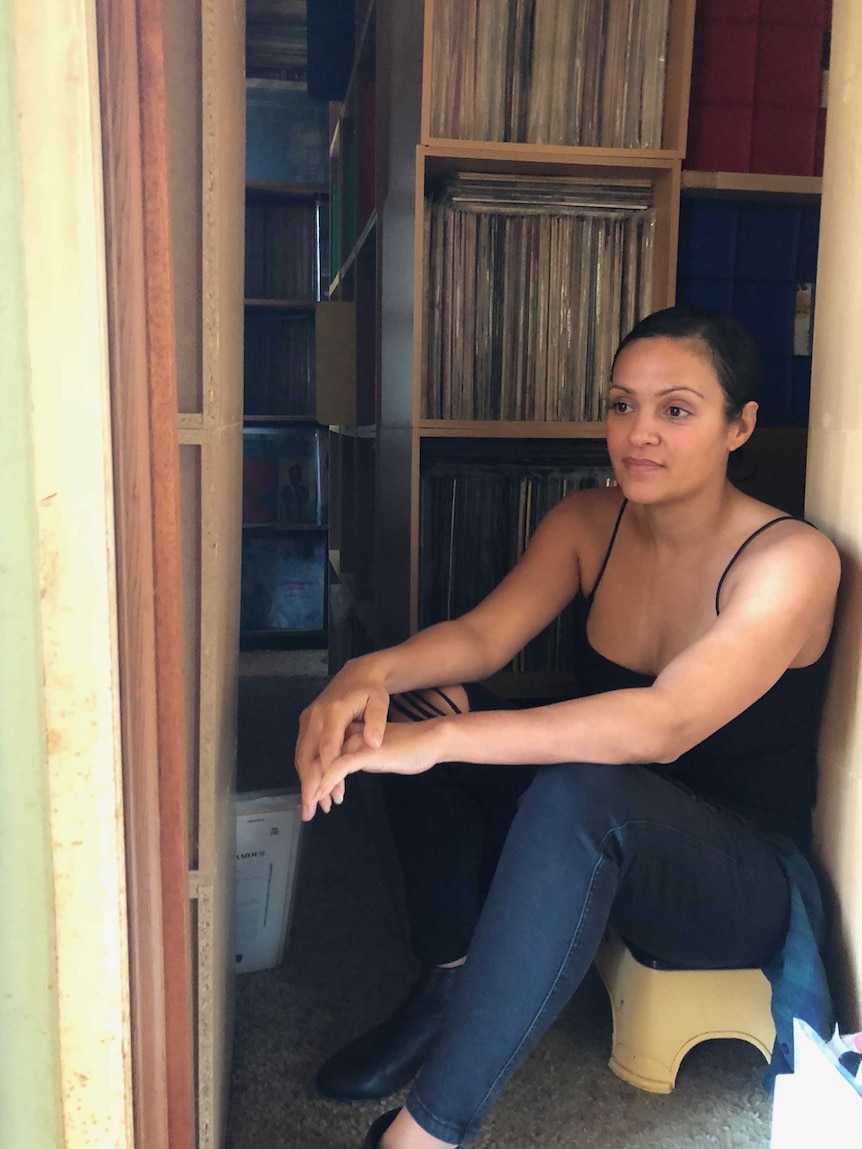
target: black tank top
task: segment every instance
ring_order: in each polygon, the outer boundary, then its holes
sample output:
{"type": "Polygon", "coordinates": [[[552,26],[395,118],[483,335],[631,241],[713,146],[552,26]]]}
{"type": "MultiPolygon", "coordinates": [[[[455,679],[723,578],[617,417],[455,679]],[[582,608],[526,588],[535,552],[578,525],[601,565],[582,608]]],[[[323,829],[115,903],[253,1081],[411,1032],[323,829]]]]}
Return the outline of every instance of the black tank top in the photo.
{"type": "MultiPolygon", "coordinates": [[[[696,794],[740,814],[761,827],[783,833],[805,849],[810,837],[810,817],[816,796],[818,730],[829,664],[828,649],[817,661],[805,667],[789,668],[761,698],[725,725],[669,765],[649,765],[652,770],[679,781],[696,794]]],[[[594,650],[587,637],[587,622],[596,591],[607,566],[627,502],[623,501],[596,583],[588,595],[580,591],[576,599],[576,666],[581,695],[591,695],[619,689],[651,686],[655,677],[618,665],[594,650]]],[[[720,612],[719,596],[724,580],[746,546],[770,526],[795,517],[786,514],[761,526],[742,543],[727,565],[716,588],[715,609],[720,612]]]]}

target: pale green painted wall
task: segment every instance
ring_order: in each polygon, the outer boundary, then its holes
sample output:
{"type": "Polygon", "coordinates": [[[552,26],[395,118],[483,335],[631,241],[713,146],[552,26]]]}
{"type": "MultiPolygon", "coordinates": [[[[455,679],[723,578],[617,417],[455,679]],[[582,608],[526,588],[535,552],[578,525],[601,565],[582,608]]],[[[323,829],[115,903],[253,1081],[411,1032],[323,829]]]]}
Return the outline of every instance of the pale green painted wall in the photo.
{"type": "Polygon", "coordinates": [[[0,801],[0,1147],[27,1149],[60,1149],[63,1143],[53,920],[53,896],[40,649],[36,514],[32,466],[32,446],[20,228],[20,172],[17,153],[11,0],[0,0],[0,461],[0,801]]]}

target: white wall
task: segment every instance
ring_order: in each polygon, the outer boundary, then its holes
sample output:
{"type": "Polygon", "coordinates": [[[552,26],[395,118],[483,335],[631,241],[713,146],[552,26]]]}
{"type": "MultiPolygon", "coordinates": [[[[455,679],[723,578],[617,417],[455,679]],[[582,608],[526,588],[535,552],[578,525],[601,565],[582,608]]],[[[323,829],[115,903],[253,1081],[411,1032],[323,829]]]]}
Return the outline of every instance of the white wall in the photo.
{"type": "Polygon", "coordinates": [[[835,929],[831,955],[843,1026],[856,1030],[862,1027],[862,725],[860,666],[862,659],[862,226],[862,4],[857,0],[836,0],[834,7],[828,118],[817,289],[806,509],[806,515],[830,535],[843,553],[843,577],[834,665],[822,735],[820,789],[815,828],[817,849],[829,875],[835,929]]]}

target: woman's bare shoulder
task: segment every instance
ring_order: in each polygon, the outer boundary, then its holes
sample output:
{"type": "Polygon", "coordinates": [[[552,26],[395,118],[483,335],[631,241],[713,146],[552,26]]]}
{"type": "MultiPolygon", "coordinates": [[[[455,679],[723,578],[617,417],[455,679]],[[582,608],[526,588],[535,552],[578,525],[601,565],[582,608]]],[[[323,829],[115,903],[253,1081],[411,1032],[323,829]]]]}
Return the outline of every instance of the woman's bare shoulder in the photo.
{"type": "Polygon", "coordinates": [[[786,511],[751,499],[751,526],[732,572],[739,579],[744,580],[748,574],[759,575],[769,569],[789,580],[811,580],[819,584],[826,598],[834,597],[841,575],[841,562],[838,550],[829,537],[808,520],[796,517],[788,517],[786,511]]]}
{"type": "Polygon", "coordinates": [[[771,550],[791,549],[809,553],[812,557],[819,557],[823,562],[840,563],[839,553],[831,539],[812,522],[799,516],[791,515],[786,511],[746,495],[745,502],[753,533],[760,527],[769,528],[756,535],[760,550],[771,550]]]}
{"type": "Polygon", "coordinates": [[[623,494],[619,487],[611,488],[589,488],[573,492],[561,500],[557,507],[559,514],[567,516],[576,521],[586,529],[603,531],[609,523],[612,528],[623,502],[623,494]]]}

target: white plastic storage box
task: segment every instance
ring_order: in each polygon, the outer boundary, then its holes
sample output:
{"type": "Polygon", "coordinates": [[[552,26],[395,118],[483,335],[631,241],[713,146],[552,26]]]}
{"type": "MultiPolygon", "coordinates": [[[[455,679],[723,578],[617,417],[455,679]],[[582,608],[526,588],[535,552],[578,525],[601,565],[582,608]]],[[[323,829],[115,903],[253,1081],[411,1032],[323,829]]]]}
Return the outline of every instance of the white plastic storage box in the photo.
{"type": "Polygon", "coordinates": [[[301,838],[301,797],[298,791],[284,792],[268,791],[240,794],[235,798],[236,822],[236,972],[241,973],[271,968],[281,963],[290,928],[301,838]]]}

